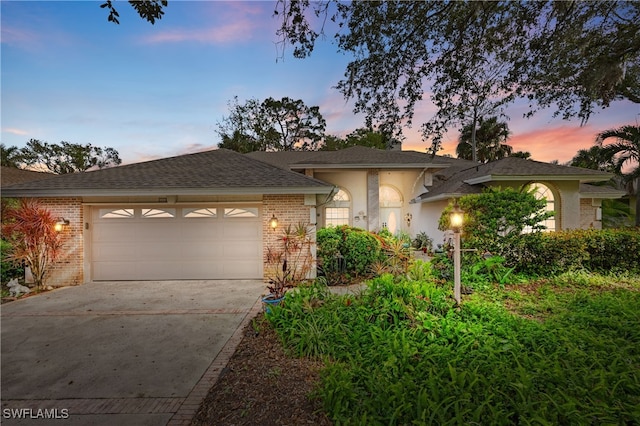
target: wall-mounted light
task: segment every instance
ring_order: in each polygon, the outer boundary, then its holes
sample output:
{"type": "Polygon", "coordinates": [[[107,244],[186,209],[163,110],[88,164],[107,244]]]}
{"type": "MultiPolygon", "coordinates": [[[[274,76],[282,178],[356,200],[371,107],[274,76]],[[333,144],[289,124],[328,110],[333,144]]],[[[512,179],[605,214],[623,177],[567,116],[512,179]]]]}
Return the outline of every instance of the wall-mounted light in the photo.
{"type": "Polygon", "coordinates": [[[364,211],[360,211],[359,210],[358,215],[354,216],[354,220],[356,221],[365,220],[367,216],[366,215],[364,211]]]}
{"type": "Polygon", "coordinates": [[[65,226],[69,226],[70,222],[70,221],[61,217],[60,217],[54,226],[54,230],[57,232],[61,232],[65,226]]]}
{"type": "Polygon", "coordinates": [[[269,222],[270,227],[275,230],[277,228],[278,224],[278,220],[274,213],[273,215],[272,213],[272,217],[269,222]]]}
{"type": "Polygon", "coordinates": [[[410,227],[412,219],[412,215],[411,213],[407,213],[406,215],[405,213],[405,220],[408,228],[409,227],[410,227]]]}

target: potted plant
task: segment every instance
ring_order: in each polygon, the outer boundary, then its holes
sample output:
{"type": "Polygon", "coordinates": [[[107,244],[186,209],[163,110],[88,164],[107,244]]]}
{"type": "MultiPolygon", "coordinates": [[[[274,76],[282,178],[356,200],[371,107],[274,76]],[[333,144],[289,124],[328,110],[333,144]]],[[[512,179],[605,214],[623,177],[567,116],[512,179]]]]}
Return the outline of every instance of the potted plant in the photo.
{"type": "Polygon", "coordinates": [[[276,249],[269,247],[267,253],[267,268],[272,272],[273,276],[269,279],[267,287],[269,293],[261,299],[266,311],[269,312],[269,307],[275,305],[279,305],[282,301],[287,290],[306,280],[312,265],[312,260],[310,248],[311,244],[310,231],[310,227],[306,224],[301,223],[294,227],[290,226],[286,227],[281,238],[279,239],[281,246],[276,249]]]}
{"type": "Polygon", "coordinates": [[[282,273],[277,273],[275,277],[271,278],[267,287],[269,294],[263,297],[262,301],[266,311],[269,312],[269,307],[280,304],[284,298],[284,295],[287,289],[292,286],[290,280],[291,274],[291,270],[288,269],[287,261],[285,258],[282,263],[282,273]]]}
{"type": "Polygon", "coordinates": [[[425,253],[432,253],[433,249],[433,240],[424,232],[419,232],[415,237],[413,241],[413,247],[418,250],[421,250],[425,253]]]}

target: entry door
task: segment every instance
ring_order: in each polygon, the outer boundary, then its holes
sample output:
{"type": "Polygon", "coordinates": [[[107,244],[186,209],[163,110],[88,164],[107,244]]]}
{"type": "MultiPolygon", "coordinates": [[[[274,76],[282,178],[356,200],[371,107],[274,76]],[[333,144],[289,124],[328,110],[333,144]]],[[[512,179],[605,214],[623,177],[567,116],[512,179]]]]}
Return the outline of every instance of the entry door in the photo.
{"type": "Polygon", "coordinates": [[[381,229],[385,228],[394,235],[400,228],[401,208],[395,207],[380,207],[380,219],[381,223],[380,225],[381,229]]]}

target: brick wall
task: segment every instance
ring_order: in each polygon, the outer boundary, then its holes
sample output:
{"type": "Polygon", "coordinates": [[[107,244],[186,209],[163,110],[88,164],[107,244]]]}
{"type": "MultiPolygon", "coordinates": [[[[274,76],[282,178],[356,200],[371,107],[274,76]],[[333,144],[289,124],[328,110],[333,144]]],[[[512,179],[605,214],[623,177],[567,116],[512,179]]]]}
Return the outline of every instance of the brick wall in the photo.
{"type": "Polygon", "coordinates": [[[83,217],[82,200],[78,198],[40,198],[39,201],[43,207],[51,211],[54,217],[59,217],[69,220],[69,226],[65,226],[61,232],[62,248],[59,256],[56,262],[51,266],[48,274],[45,280],[45,285],[57,287],[82,284],[84,282],[83,269],[84,258],[83,237],[83,217]]]}
{"type": "Polygon", "coordinates": [[[602,229],[602,224],[601,220],[596,220],[596,212],[598,208],[592,205],[592,199],[589,198],[585,199],[580,199],[580,229],[587,229],[591,228],[598,229],[602,229]]]}
{"type": "MultiPolygon", "coordinates": [[[[51,211],[54,217],[60,217],[69,220],[70,224],[61,231],[62,245],[61,254],[55,263],[51,266],[45,284],[56,287],[81,284],[85,282],[84,266],[83,226],[84,222],[82,202],[81,198],[39,198],[43,207],[51,211]]],[[[283,230],[289,225],[294,227],[299,223],[309,224],[311,206],[304,206],[304,195],[265,195],[263,201],[263,252],[264,276],[265,283],[273,275],[275,266],[270,267],[267,263],[268,247],[275,249],[282,247],[283,230]],[[278,218],[278,227],[274,230],[268,225],[273,214],[278,218]]],[[[313,248],[315,248],[315,232],[311,236],[313,248]]],[[[315,268],[315,263],[312,258],[312,268],[315,268]]],[[[302,257],[300,261],[305,261],[302,257]]]]}
{"type": "MultiPolygon", "coordinates": [[[[282,249],[282,238],[284,234],[284,229],[290,225],[294,227],[300,223],[309,224],[310,216],[310,206],[304,206],[304,195],[265,195],[263,201],[264,205],[263,210],[263,258],[264,270],[263,277],[266,282],[273,276],[278,265],[269,264],[268,257],[269,249],[278,251],[282,249]],[[270,227],[270,221],[273,215],[278,219],[278,225],[275,230],[270,227]]],[[[294,256],[301,262],[307,261],[309,255],[305,251],[305,256],[294,256]]],[[[311,243],[315,247],[315,232],[311,236],[311,243]]],[[[315,268],[315,263],[312,258],[312,268],[315,268]]]]}

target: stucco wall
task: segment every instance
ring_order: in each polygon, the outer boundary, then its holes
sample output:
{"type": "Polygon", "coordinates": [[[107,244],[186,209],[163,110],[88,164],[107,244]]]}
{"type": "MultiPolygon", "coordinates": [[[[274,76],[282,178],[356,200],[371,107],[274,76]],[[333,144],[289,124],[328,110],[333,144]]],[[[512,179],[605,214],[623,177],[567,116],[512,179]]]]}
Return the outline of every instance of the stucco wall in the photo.
{"type": "MultiPolygon", "coordinates": [[[[432,208],[424,208],[417,204],[410,204],[411,200],[425,191],[423,184],[424,176],[423,171],[399,170],[382,170],[377,172],[378,185],[390,185],[399,191],[402,195],[403,200],[399,225],[399,229],[408,233],[412,236],[419,232],[424,231],[427,224],[432,222],[431,216],[425,219],[423,215],[424,211],[430,211],[432,208]],[[407,224],[405,217],[408,212],[412,215],[411,223],[407,224]]],[[[352,198],[351,205],[350,225],[374,231],[379,230],[379,221],[377,212],[371,212],[369,207],[367,182],[369,170],[341,171],[337,170],[325,171],[316,170],[313,175],[316,178],[337,186],[346,190],[352,198]],[[359,212],[364,212],[368,220],[355,220],[359,212]],[[373,222],[368,219],[375,218],[373,222]]],[[[324,224],[324,206],[319,206],[318,211],[318,223],[320,227],[324,224]]],[[[318,203],[322,203],[325,199],[319,196],[318,203]]]]}
{"type": "Polygon", "coordinates": [[[78,285],[85,282],[83,273],[84,249],[82,234],[83,230],[83,217],[82,200],[78,198],[41,198],[40,201],[43,207],[51,211],[54,217],[59,217],[69,220],[69,226],[65,226],[61,232],[62,247],[59,258],[51,267],[47,277],[45,281],[45,285],[57,287],[62,286],[78,285]]]}
{"type": "MultiPolygon", "coordinates": [[[[355,220],[354,217],[360,212],[364,212],[365,216],[369,214],[367,204],[367,170],[359,171],[337,171],[331,172],[315,171],[314,176],[315,178],[337,186],[347,191],[351,198],[351,212],[349,225],[365,229],[367,228],[367,220],[355,220]]],[[[324,214],[325,205],[318,208],[318,223],[321,227],[325,223],[324,214]]],[[[326,195],[320,195],[318,201],[319,204],[324,202],[326,195]]]]}

